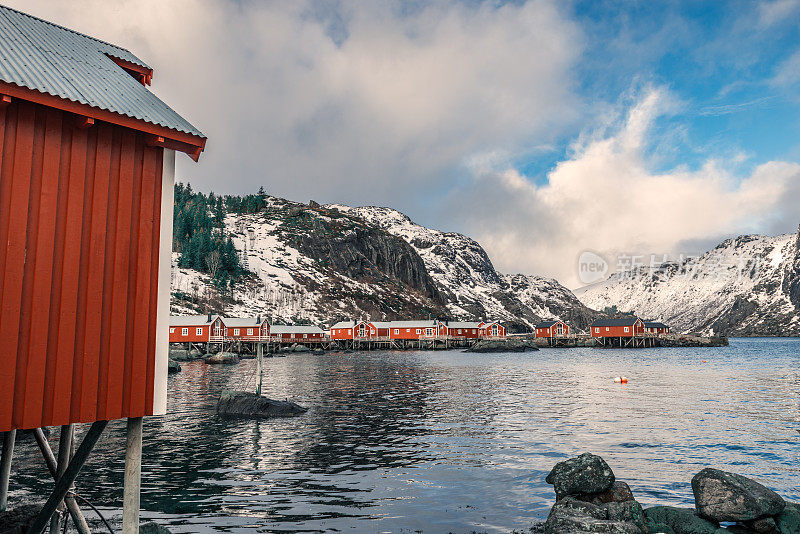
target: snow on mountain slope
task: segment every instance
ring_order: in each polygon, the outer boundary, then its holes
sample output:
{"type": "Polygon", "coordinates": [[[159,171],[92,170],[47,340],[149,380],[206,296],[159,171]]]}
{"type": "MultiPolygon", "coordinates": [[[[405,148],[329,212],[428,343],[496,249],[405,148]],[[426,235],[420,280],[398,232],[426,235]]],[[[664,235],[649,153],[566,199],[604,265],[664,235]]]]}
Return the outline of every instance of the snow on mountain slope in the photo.
{"type": "Polygon", "coordinates": [[[727,240],[699,257],[678,263],[667,263],[652,269],[645,267],[613,275],[604,282],[575,292],[583,303],[597,310],[616,305],[620,311],[630,311],[647,318],[661,318],[678,330],[731,335],[800,335],[800,234],[775,236],[748,235],[727,240]]]}
{"type": "Polygon", "coordinates": [[[341,205],[331,205],[331,207],[343,212],[356,215],[405,240],[417,251],[445,299],[448,311],[454,318],[499,318],[529,328],[544,319],[571,319],[582,329],[597,315],[581,304],[571,292],[555,280],[522,274],[508,275],[498,273],[484,249],[474,240],[461,234],[430,229],[414,223],[409,217],[398,211],[390,208],[369,206],[355,208],[341,205]]]}
{"type": "Polygon", "coordinates": [[[528,330],[542,319],[559,318],[572,319],[582,328],[597,314],[581,304],[572,293],[554,280],[524,275],[505,275],[497,273],[484,249],[475,241],[462,235],[423,228],[396,210],[386,208],[306,205],[268,196],[266,209],[252,214],[227,214],[224,232],[231,237],[249,274],[223,290],[216,288],[208,275],[177,267],[177,253],[173,259],[173,313],[201,313],[211,309],[231,315],[263,315],[280,321],[330,323],[345,318],[363,317],[381,320],[431,316],[456,319],[494,318],[506,320],[513,329],[528,330]]]}
{"type": "Polygon", "coordinates": [[[265,211],[247,215],[228,214],[225,219],[225,233],[231,237],[240,255],[240,261],[251,274],[240,279],[227,290],[219,291],[213,285],[209,276],[190,269],[177,268],[177,252],[173,258],[172,281],[172,313],[203,313],[207,307],[234,316],[263,315],[277,321],[327,323],[346,317],[375,315],[377,319],[403,313],[425,315],[441,311],[432,295],[425,293],[425,277],[419,272],[425,270],[420,260],[416,266],[407,258],[412,249],[389,242],[389,250],[382,251],[387,264],[404,263],[406,273],[415,278],[407,281],[392,276],[389,268],[377,266],[365,257],[381,240],[380,236],[370,236],[362,221],[342,217],[337,214],[270,196],[265,211]],[[314,256],[318,251],[308,246],[308,242],[324,242],[333,258],[314,256]],[[330,265],[343,258],[348,263],[349,273],[330,265]],[[355,262],[347,254],[357,251],[362,263],[355,262]]]}

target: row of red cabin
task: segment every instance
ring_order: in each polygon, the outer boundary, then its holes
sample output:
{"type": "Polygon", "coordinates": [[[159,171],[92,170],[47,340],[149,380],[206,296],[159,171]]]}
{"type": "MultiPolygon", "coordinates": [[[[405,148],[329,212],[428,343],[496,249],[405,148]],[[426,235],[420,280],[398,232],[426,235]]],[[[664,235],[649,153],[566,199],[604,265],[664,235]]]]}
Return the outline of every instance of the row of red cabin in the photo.
{"type": "MultiPolygon", "coordinates": [[[[590,337],[630,337],[648,334],[660,335],[670,333],[670,327],[659,321],[646,321],[634,316],[626,316],[617,318],[605,319],[598,319],[590,325],[590,337]]],[[[571,328],[569,324],[561,320],[543,321],[535,327],[535,333],[537,338],[553,338],[570,336],[571,328]]]]}
{"type": "Polygon", "coordinates": [[[393,321],[345,321],[334,324],[330,329],[330,336],[332,340],[413,340],[436,339],[467,340],[474,339],[497,339],[506,337],[506,327],[498,321],[459,322],[447,321],[433,320],[393,321]]]}

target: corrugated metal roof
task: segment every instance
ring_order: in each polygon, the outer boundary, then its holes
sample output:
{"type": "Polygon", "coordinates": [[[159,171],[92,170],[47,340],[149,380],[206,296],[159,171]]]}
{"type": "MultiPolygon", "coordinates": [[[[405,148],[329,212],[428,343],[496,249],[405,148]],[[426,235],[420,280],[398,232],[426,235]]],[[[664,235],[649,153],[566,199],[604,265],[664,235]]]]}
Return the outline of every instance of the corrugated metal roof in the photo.
{"type": "Polygon", "coordinates": [[[0,80],[51,95],[193,135],[205,137],[202,133],[152,93],[106,55],[111,55],[149,69],[147,65],[127,50],[1,5],[0,8],[0,80]]]}
{"type": "Polygon", "coordinates": [[[193,316],[170,316],[170,326],[201,326],[209,324],[216,320],[220,316],[216,315],[211,315],[210,321],[208,315],[197,315],[193,316]]]}
{"type": "Polygon", "coordinates": [[[589,326],[594,327],[606,327],[625,326],[629,326],[634,324],[641,319],[634,316],[624,316],[624,317],[601,319],[596,320],[589,326]]]}
{"type": "Polygon", "coordinates": [[[450,321],[445,325],[450,329],[476,329],[480,327],[481,322],[454,322],[450,321]]]}
{"type": "Polygon", "coordinates": [[[270,328],[270,334],[289,334],[293,333],[320,334],[324,334],[323,330],[316,326],[304,325],[272,325],[270,328]]]}
{"type": "Polygon", "coordinates": [[[266,320],[255,317],[235,318],[227,317],[223,317],[222,320],[226,327],[256,327],[261,325],[266,320]]]}

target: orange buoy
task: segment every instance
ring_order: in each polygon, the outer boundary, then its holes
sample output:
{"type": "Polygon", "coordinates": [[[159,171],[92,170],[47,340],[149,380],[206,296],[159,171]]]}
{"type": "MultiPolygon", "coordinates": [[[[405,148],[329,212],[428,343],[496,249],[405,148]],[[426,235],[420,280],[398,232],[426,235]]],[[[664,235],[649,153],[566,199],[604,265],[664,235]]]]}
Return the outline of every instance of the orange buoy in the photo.
{"type": "Polygon", "coordinates": [[[616,377],[614,380],[615,383],[626,383],[628,382],[628,378],[624,376],[620,376],[622,377],[616,377]]]}
{"type": "Polygon", "coordinates": [[[707,363],[707,360],[702,360],[702,363],[707,363]]]}

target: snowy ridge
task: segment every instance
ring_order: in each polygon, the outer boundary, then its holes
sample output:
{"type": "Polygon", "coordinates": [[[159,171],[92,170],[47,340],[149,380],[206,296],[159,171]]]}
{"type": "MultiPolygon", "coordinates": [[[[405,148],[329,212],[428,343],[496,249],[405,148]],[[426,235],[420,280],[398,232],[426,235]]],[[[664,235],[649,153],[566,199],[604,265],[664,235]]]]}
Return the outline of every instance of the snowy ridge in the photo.
{"type": "Polygon", "coordinates": [[[641,267],[632,271],[614,274],[604,282],[575,292],[583,303],[596,309],[615,306],[622,311],[631,311],[643,317],[663,320],[678,330],[700,332],[706,334],[751,335],[800,335],[800,303],[796,291],[800,277],[800,253],[798,246],[800,235],[788,234],[774,237],[758,235],[747,235],[725,241],[696,259],[689,259],[679,263],[666,263],[655,268],[641,267]]]}

